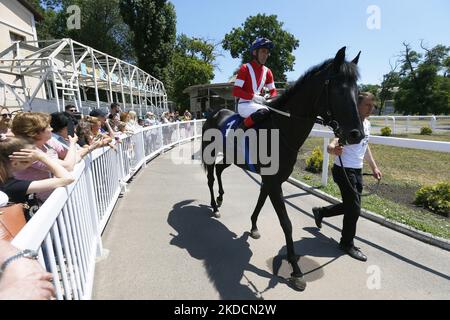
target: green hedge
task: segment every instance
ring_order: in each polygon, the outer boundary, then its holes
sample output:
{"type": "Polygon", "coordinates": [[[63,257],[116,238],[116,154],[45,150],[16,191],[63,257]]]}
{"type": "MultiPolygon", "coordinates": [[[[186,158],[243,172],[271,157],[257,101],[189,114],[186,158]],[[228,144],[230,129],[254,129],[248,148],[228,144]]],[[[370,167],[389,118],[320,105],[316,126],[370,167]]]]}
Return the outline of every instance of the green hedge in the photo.
{"type": "Polygon", "coordinates": [[[389,127],[385,127],[381,129],[381,135],[384,136],[391,136],[392,132],[391,128],[389,127]]]}
{"type": "Polygon", "coordinates": [[[431,135],[432,133],[432,129],[429,127],[422,127],[420,133],[422,135],[431,135]]]}
{"type": "Polygon", "coordinates": [[[415,204],[427,208],[436,213],[449,217],[450,211],[450,182],[442,182],[444,183],[439,183],[433,186],[426,186],[418,190],[416,194],[415,204]]]}
{"type": "Polygon", "coordinates": [[[318,146],[313,149],[311,156],[306,159],[306,170],[311,172],[314,173],[318,173],[322,172],[323,156],[322,149],[318,146]]]}

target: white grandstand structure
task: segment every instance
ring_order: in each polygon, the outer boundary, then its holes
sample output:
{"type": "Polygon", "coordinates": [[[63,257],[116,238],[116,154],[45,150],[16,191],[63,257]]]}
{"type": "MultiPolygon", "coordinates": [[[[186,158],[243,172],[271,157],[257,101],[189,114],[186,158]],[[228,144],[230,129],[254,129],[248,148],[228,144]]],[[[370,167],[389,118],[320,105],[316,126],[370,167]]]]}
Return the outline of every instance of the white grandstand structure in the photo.
{"type": "Polygon", "coordinates": [[[68,104],[74,104],[79,111],[86,114],[94,108],[108,109],[111,102],[118,102],[124,111],[134,110],[141,116],[150,111],[159,114],[168,109],[168,102],[165,88],[162,82],[134,65],[67,38],[68,39],[40,41],[17,41],[0,53],[0,102],[4,105],[8,105],[8,100],[15,100],[14,104],[9,105],[18,107],[25,111],[42,111],[47,112],[64,111],[64,106],[68,104]]]}

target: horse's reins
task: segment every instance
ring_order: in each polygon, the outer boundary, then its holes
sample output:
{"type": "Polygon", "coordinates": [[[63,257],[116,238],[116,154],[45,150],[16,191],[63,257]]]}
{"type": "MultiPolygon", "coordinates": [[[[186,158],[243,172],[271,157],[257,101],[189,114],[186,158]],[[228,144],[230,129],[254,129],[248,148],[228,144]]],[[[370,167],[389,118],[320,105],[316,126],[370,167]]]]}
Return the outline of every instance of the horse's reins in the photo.
{"type": "MultiPolygon", "coordinates": [[[[378,180],[374,190],[370,192],[366,193],[360,193],[355,189],[354,189],[352,184],[351,183],[344,166],[343,165],[342,159],[340,155],[339,157],[338,155],[341,166],[341,167],[344,173],[344,175],[349,186],[355,194],[361,196],[359,197],[363,197],[371,195],[377,192],[378,191],[381,179],[376,179],[378,180]]],[[[373,176],[373,174],[367,173],[362,173],[363,176],[373,176]]]]}
{"type": "MultiPolygon", "coordinates": [[[[315,119],[315,123],[325,126],[330,127],[333,131],[334,135],[339,138],[340,137],[339,130],[339,125],[337,121],[332,119],[332,115],[331,108],[329,108],[328,90],[328,86],[330,82],[330,79],[326,79],[323,87],[321,92],[316,99],[314,106],[316,106],[321,95],[324,89],[326,89],[327,115],[329,115],[331,119],[327,123],[324,119],[317,117],[315,119]]],[[[368,196],[377,192],[378,191],[381,179],[379,179],[375,188],[372,192],[364,193],[360,193],[354,189],[347,175],[345,168],[344,168],[341,156],[339,156],[340,163],[348,184],[352,190],[355,194],[361,197],[368,196]]],[[[302,120],[307,119],[311,119],[311,117],[303,117],[297,116],[281,110],[265,105],[268,109],[286,117],[291,118],[302,120]]],[[[372,174],[368,173],[362,173],[363,176],[372,176],[372,174]]],[[[293,150],[286,142],[285,144],[291,149],[293,150]]]]}
{"type": "MultiPolygon", "coordinates": [[[[329,122],[321,117],[310,117],[293,115],[293,114],[265,105],[268,109],[281,115],[292,119],[309,120],[313,119],[315,123],[325,126],[329,127],[332,129],[335,136],[340,138],[339,127],[338,121],[332,120],[332,111],[329,105],[328,87],[331,79],[331,78],[326,79],[320,93],[316,98],[314,104],[314,108],[316,107],[323,92],[325,89],[326,95],[326,113],[330,118],[329,122]]],[[[293,152],[298,152],[298,150],[294,150],[287,142],[285,142],[286,146],[293,152]]],[[[283,136],[280,131],[281,137],[285,140],[283,136]]]]}

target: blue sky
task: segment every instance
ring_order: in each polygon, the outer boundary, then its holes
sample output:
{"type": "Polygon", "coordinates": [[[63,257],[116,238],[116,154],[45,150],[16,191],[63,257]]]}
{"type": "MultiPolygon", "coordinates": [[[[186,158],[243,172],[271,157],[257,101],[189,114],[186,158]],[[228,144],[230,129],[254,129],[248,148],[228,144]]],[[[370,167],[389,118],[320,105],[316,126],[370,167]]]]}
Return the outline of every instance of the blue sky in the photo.
{"type": "MultiPolygon", "coordinates": [[[[383,74],[390,70],[389,61],[395,62],[395,56],[403,49],[402,42],[405,41],[411,44],[416,50],[420,50],[420,40],[424,38],[424,43],[431,47],[437,44],[450,45],[450,1],[446,0],[288,0],[188,0],[170,0],[175,6],[177,17],[177,34],[183,33],[191,37],[201,37],[218,43],[235,27],[240,27],[248,17],[261,13],[277,15],[279,21],[283,23],[283,29],[293,34],[300,42],[300,46],[294,52],[296,59],[293,72],[287,74],[289,80],[295,80],[309,68],[333,56],[341,46],[347,46],[347,59],[352,59],[361,49],[362,53],[360,60],[361,83],[380,83],[383,74]],[[380,8],[380,29],[369,29],[366,24],[371,15],[367,10],[372,4],[380,8]]],[[[225,57],[220,57],[217,62],[220,70],[216,69],[214,83],[227,81],[234,71],[240,64],[240,60],[231,58],[228,52],[219,47],[225,57]]]]}

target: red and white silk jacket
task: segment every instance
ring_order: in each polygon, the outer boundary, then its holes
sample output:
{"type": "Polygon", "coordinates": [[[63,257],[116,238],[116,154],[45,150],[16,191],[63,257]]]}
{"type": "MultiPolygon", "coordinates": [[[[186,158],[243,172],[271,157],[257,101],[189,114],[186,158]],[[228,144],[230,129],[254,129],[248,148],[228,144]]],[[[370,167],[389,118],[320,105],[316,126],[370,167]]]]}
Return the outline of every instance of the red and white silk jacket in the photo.
{"type": "Polygon", "coordinates": [[[242,65],[238,73],[233,90],[233,96],[240,98],[240,102],[251,101],[255,94],[260,94],[265,86],[269,90],[271,98],[277,95],[277,91],[275,85],[273,75],[270,69],[256,62],[256,60],[251,61],[253,62],[242,65]]]}

